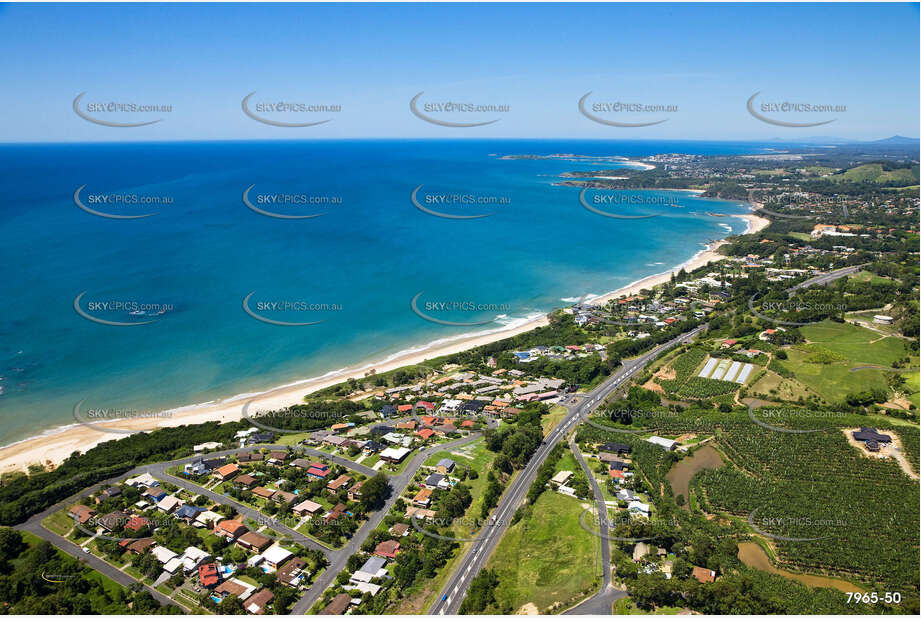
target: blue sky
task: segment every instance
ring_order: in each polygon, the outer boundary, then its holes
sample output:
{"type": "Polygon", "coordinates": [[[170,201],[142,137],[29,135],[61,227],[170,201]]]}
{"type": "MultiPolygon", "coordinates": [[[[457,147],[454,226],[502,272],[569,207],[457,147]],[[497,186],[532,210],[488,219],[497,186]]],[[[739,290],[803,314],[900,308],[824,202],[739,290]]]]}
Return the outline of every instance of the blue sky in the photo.
{"type": "Polygon", "coordinates": [[[754,140],[822,136],[869,139],[919,134],[919,4],[800,4],[796,5],[672,4],[384,4],[8,5],[0,6],[0,82],[5,93],[6,112],[0,116],[0,142],[70,141],[470,137],[754,140]],[[313,127],[279,128],[256,122],[242,113],[241,99],[256,90],[256,100],[342,105],[340,113],[271,116],[291,121],[333,118],[332,122],[313,127]],[[103,127],[79,118],[72,109],[73,98],[85,91],[85,100],[170,104],[172,112],[111,116],[118,121],[164,118],[155,125],[132,128],[103,127]],[[835,119],[830,125],[793,129],[760,122],[746,111],[746,99],[759,90],[762,100],[846,105],[845,113],[776,116],[795,121],[835,119]],[[409,100],[422,90],[427,100],[509,105],[508,113],[438,116],[444,120],[501,120],[477,128],[449,128],[425,122],[410,113],[409,100]],[[621,102],[678,106],[676,112],[608,115],[611,119],[633,121],[669,119],[660,125],[638,128],[611,127],[593,122],[577,111],[580,97],[592,90],[592,102],[621,102]]]}

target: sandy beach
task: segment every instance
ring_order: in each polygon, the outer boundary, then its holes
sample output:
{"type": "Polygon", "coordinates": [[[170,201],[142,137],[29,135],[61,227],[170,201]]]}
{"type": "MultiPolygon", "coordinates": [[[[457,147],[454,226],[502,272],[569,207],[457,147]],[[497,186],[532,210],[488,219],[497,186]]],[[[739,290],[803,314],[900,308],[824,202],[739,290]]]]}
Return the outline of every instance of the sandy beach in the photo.
{"type": "MultiPolygon", "coordinates": [[[[378,374],[428,359],[455,353],[519,334],[547,324],[545,315],[510,328],[454,340],[420,350],[411,350],[383,361],[355,367],[328,375],[278,387],[259,394],[236,396],[222,401],[205,403],[174,410],[157,417],[119,420],[94,425],[76,424],[55,430],[0,448],[0,472],[23,470],[32,464],[57,465],[77,450],[85,451],[100,443],[124,437],[124,430],[143,431],[164,427],[196,424],[214,420],[225,421],[239,420],[242,416],[242,407],[250,401],[252,410],[280,409],[301,402],[305,395],[352,378],[361,379],[373,368],[378,374]],[[106,429],[120,429],[121,434],[103,430],[103,424],[106,429]]],[[[690,270],[724,258],[716,250],[727,241],[720,241],[699,252],[688,261],[664,272],[649,276],[591,300],[592,304],[601,304],[614,297],[637,294],[641,290],[668,281],[672,273],[681,269],[690,270]]],[[[746,219],[748,226],[745,233],[756,233],[768,225],[770,220],[751,214],[733,215],[746,219]]]]}

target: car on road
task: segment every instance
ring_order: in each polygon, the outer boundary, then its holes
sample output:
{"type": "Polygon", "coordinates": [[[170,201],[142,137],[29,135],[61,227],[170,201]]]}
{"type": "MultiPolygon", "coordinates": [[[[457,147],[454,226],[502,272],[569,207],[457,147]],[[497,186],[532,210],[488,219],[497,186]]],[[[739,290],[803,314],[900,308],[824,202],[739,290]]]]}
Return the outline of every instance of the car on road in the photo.
{"type": "Polygon", "coordinates": [[[82,549],[83,553],[88,554],[90,553],[90,549],[86,547],[83,547],[82,549]]]}

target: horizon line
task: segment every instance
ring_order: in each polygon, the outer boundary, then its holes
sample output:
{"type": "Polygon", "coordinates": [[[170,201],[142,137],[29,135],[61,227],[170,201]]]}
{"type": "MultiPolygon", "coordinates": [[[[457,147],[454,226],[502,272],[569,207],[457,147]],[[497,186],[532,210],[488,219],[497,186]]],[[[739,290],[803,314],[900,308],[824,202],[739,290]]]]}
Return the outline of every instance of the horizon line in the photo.
{"type": "MultiPolygon", "coordinates": [[[[105,140],[93,141],[0,141],[0,146],[35,145],[91,145],[114,144],[224,143],[243,142],[322,142],[349,141],[513,141],[622,142],[680,142],[782,144],[793,145],[815,145],[828,143],[820,139],[805,142],[803,138],[790,138],[797,141],[786,141],[780,138],[711,139],[701,138],[644,138],[528,137],[505,137],[501,136],[481,137],[470,136],[436,137],[409,137],[391,136],[389,137],[321,137],[261,138],[175,139],[105,140]]],[[[897,134],[882,138],[865,140],[832,136],[826,138],[839,143],[829,145],[836,146],[854,144],[872,144],[894,138],[899,138],[921,142],[921,138],[897,134]]]]}

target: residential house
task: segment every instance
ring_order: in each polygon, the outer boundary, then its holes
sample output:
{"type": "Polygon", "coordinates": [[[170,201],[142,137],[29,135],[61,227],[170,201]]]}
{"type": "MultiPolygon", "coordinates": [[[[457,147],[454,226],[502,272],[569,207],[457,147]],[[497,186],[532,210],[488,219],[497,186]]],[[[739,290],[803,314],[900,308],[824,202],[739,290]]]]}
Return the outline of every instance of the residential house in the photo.
{"type": "Polygon", "coordinates": [[[136,515],[132,515],[125,524],[125,529],[135,532],[138,532],[150,526],[150,520],[136,515]]]}
{"type": "Polygon", "coordinates": [[[700,582],[703,583],[712,583],[716,581],[716,572],[702,567],[694,566],[692,569],[692,576],[700,582]]]}
{"type": "Polygon", "coordinates": [[[571,471],[563,470],[558,472],[550,479],[550,483],[558,486],[562,486],[566,484],[575,474],[571,471]]]}
{"type": "Polygon", "coordinates": [[[643,542],[639,542],[634,546],[633,557],[633,562],[639,562],[649,554],[650,550],[649,545],[643,542]]]}
{"type": "Polygon", "coordinates": [[[233,541],[248,531],[247,527],[239,521],[231,519],[227,519],[217,523],[213,530],[214,534],[218,535],[233,541]]]}
{"type": "Polygon", "coordinates": [[[282,503],[290,505],[297,501],[297,495],[291,492],[279,490],[272,495],[272,500],[277,503],[282,503]]]}
{"type": "Polygon", "coordinates": [[[335,507],[324,516],[324,521],[332,521],[338,519],[342,514],[346,513],[347,507],[343,503],[338,503],[335,507]]]}
{"type": "Polygon", "coordinates": [[[341,615],[345,613],[352,601],[351,596],[345,593],[341,593],[333,598],[329,604],[318,613],[321,615],[341,615]]]}
{"type": "Polygon", "coordinates": [[[230,463],[232,464],[227,464],[216,469],[212,474],[212,476],[222,481],[228,480],[238,474],[240,470],[239,466],[236,464],[230,463]]]}
{"type": "Polygon", "coordinates": [[[432,489],[423,488],[417,493],[412,500],[412,503],[420,507],[426,508],[430,505],[431,501],[432,489]]]}
{"type": "Polygon", "coordinates": [[[301,578],[301,574],[307,565],[306,561],[298,557],[294,556],[280,567],[276,574],[276,580],[285,585],[296,588],[300,584],[301,578]]]}
{"type": "Polygon", "coordinates": [[[267,614],[269,604],[271,603],[274,598],[274,594],[269,590],[264,588],[249,597],[245,604],[245,608],[250,614],[259,615],[267,614]]]}
{"type": "Polygon", "coordinates": [[[82,504],[76,504],[69,511],[70,515],[80,524],[85,524],[95,516],[96,511],[82,504]]]}
{"type": "Polygon", "coordinates": [[[122,528],[129,518],[129,514],[122,511],[114,511],[96,518],[97,524],[109,532],[122,528]]]}
{"type": "Polygon", "coordinates": [[[154,504],[155,504],[168,495],[168,493],[163,489],[159,487],[149,487],[141,496],[154,504]]]}
{"type": "Polygon", "coordinates": [[[430,489],[434,489],[438,488],[443,489],[449,489],[450,485],[442,474],[433,473],[427,477],[423,483],[426,488],[430,489]]]}
{"type": "Polygon", "coordinates": [[[383,450],[380,454],[380,459],[396,463],[401,461],[411,452],[409,448],[402,447],[396,448],[389,447],[383,450]]]}
{"type": "Polygon", "coordinates": [[[120,496],[122,492],[121,488],[117,486],[115,486],[104,489],[95,499],[96,504],[99,504],[107,499],[120,496]]]}
{"type": "Polygon", "coordinates": [[[329,482],[327,485],[327,489],[330,493],[335,494],[342,489],[347,488],[352,479],[346,474],[342,474],[334,480],[329,482]]]}
{"type": "Polygon", "coordinates": [[[356,571],[353,574],[350,578],[350,583],[369,582],[376,578],[380,579],[386,577],[388,574],[385,567],[387,562],[385,558],[377,556],[372,556],[356,571]]]}
{"type": "Polygon", "coordinates": [[[184,503],[183,501],[174,496],[166,496],[157,503],[157,508],[165,513],[171,513],[184,503]]]}
{"type": "Polygon", "coordinates": [[[400,543],[394,540],[388,540],[382,542],[377,545],[374,551],[374,555],[390,559],[395,559],[400,547],[400,543]]]}
{"type": "Polygon", "coordinates": [[[323,509],[322,505],[319,504],[308,499],[298,504],[292,508],[292,511],[299,516],[311,515],[315,515],[323,509]]]}
{"type": "Polygon", "coordinates": [[[126,543],[125,547],[130,553],[138,555],[145,553],[154,545],[154,540],[148,537],[135,540],[126,539],[121,543],[126,543]]]}
{"type": "Polygon", "coordinates": [[[262,553],[264,561],[268,566],[277,570],[278,568],[293,556],[293,553],[277,544],[275,544],[262,553]]]}
{"type": "Polygon", "coordinates": [[[257,533],[250,531],[236,539],[237,544],[246,549],[261,552],[272,544],[272,539],[257,533]]]}
{"type": "Polygon", "coordinates": [[[231,595],[238,597],[242,601],[246,601],[253,593],[257,588],[236,578],[232,578],[225,581],[215,588],[214,593],[223,599],[231,595]]]}
{"type": "Polygon", "coordinates": [[[276,493],[275,490],[261,486],[253,489],[252,491],[253,495],[267,500],[272,498],[272,496],[276,493]]]}
{"type": "Polygon", "coordinates": [[[599,446],[599,451],[613,453],[618,455],[631,452],[632,448],[631,446],[625,444],[612,442],[608,442],[599,446]]]}
{"type": "Polygon", "coordinates": [[[357,501],[361,499],[361,489],[365,481],[362,481],[355,484],[355,485],[348,489],[347,496],[350,501],[357,501]]]}

